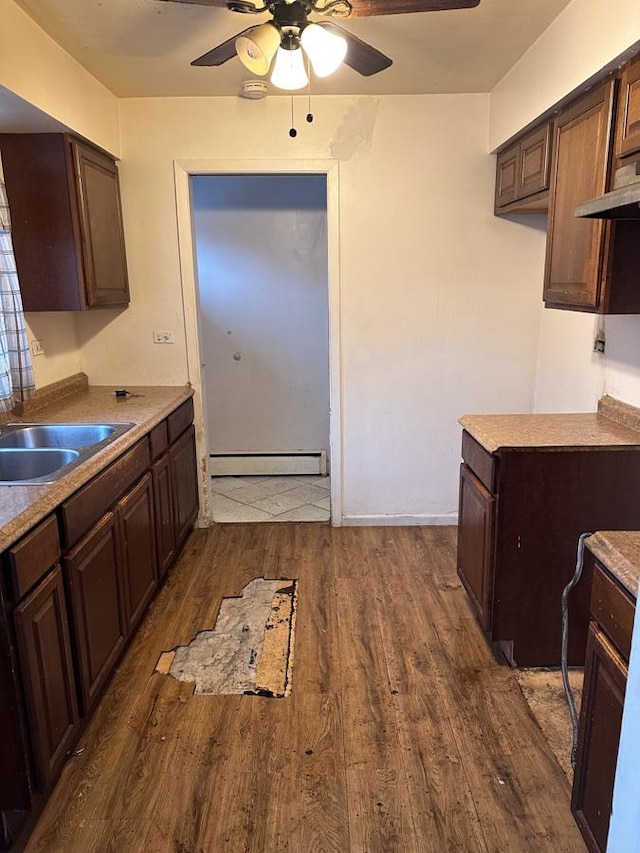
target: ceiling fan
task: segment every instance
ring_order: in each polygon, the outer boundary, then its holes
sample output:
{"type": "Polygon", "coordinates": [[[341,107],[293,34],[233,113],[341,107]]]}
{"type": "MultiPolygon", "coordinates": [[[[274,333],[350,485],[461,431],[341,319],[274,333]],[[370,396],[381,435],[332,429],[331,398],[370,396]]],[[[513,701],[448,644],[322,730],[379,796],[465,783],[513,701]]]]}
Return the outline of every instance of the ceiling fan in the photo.
{"type": "Polygon", "coordinates": [[[391,59],[331,20],[311,22],[308,17],[314,13],[329,19],[338,19],[469,8],[479,5],[480,0],[261,0],[265,5],[257,5],[249,0],[171,0],[177,2],[225,8],[231,11],[246,14],[271,13],[272,21],[246,29],[192,61],[192,66],[220,66],[237,55],[245,66],[254,74],[263,76],[267,74],[275,57],[271,81],[275,87],[292,91],[303,88],[309,82],[304,60],[305,53],[316,76],[325,77],[334,72],[343,62],[361,75],[370,76],[380,72],[392,65],[391,59]]]}

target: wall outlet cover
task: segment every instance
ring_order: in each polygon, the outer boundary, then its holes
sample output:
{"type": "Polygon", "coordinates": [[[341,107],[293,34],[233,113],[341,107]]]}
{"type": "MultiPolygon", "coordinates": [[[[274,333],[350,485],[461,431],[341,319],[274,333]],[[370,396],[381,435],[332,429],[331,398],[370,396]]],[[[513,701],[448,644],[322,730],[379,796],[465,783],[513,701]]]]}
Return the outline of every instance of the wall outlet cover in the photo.
{"type": "Polygon", "coordinates": [[[171,344],[175,343],[174,334],[173,330],[153,330],[153,342],[160,344],[171,344]]]}

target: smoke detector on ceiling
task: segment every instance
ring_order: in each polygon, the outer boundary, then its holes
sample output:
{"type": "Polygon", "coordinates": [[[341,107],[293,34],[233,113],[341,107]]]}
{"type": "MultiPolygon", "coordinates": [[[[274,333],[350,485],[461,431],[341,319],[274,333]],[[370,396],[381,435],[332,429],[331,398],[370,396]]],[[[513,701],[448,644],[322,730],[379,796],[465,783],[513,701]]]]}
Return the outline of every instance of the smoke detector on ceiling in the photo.
{"type": "Polygon", "coordinates": [[[242,85],[240,96],[247,99],[258,100],[267,96],[268,92],[268,86],[263,80],[245,80],[242,85]]]}

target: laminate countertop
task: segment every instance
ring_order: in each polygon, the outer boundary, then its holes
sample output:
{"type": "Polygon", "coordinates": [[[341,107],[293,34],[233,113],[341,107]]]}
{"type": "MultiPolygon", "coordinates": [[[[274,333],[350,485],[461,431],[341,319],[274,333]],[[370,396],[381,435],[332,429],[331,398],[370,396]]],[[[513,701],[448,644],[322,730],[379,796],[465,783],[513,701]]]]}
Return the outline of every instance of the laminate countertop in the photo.
{"type": "Polygon", "coordinates": [[[503,448],[524,447],[593,447],[634,446],[640,445],[640,409],[621,402],[610,397],[604,397],[599,401],[597,413],[553,414],[505,414],[465,415],[458,421],[488,452],[493,453],[503,448]]]}
{"type": "Polygon", "coordinates": [[[636,599],[640,580],[640,531],[600,531],[585,540],[586,546],[610,573],[636,599]]]}
{"type": "Polygon", "coordinates": [[[91,386],[86,390],[50,404],[35,415],[21,418],[12,418],[10,422],[31,422],[44,423],[67,422],[131,422],[135,425],[122,435],[52,484],[24,486],[0,486],[0,552],[12,544],[129,448],[180,405],[194,395],[190,386],[145,386],[128,388],[132,395],[125,398],[115,398],[115,386],[91,386]]]}

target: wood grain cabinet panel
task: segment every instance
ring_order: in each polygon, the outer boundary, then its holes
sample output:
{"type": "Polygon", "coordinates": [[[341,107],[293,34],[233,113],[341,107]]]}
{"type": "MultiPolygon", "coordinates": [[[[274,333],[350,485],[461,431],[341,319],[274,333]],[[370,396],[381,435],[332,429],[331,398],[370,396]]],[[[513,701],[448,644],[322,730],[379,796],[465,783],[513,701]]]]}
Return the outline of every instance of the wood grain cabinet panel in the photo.
{"type": "Polygon", "coordinates": [[[572,798],[572,809],[589,850],[593,853],[605,853],[612,806],[613,792],[627,676],[627,665],[596,623],[592,622],[589,629],[582,707],[580,717],[580,734],[572,798]]]}
{"type": "Polygon", "coordinates": [[[169,453],[165,455],[154,464],[152,470],[154,497],[156,537],[158,568],[160,576],[164,578],[174,559],[176,551],[175,542],[174,504],[170,459],[169,453]]]}
{"type": "Polygon", "coordinates": [[[493,565],[493,551],[494,509],[495,501],[493,497],[464,463],[460,473],[460,494],[458,550],[457,565],[458,573],[477,611],[481,625],[487,630],[490,624],[490,596],[493,565]]]}
{"type": "Polygon", "coordinates": [[[118,172],[115,161],[100,151],[77,140],[69,139],[75,168],[73,172],[80,216],[80,225],[86,306],[92,308],[125,305],[129,302],[129,293],[123,231],[118,172]]]}
{"type": "Polygon", "coordinates": [[[563,111],[554,122],[554,147],[545,270],[544,300],[547,307],[607,314],[640,313],[640,224],[636,222],[575,218],[577,204],[603,194],[608,188],[611,155],[612,117],[616,80],[611,79],[579,99],[563,111]]]}
{"type": "Polygon", "coordinates": [[[498,154],[497,159],[495,206],[496,214],[546,211],[550,174],[551,130],[549,122],[545,122],[542,126],[535,129],[498,154]]]}
{"type": "Polygon", "coordinates": [[[496,167],[497,171],[496,178],[495,207],[499,208],[509,204],[515,200],[517,195],[517,184],[519,157],[519,145],[498,154],[496,167]]]}
{"type": "Polygon", "coordinates": [[[80,692],[83,713],[87,714],[94,703],[101,688],[108,678],[125,643],[127,632],[122,573],[121,550],[117,517],[110,511],[65,558],[64,563],[71,594],[75,644],[79,660],[80,692]]]}
{"type": "Polygon", "coordinates": [[[551,128],[549,123],[529,134],[520,142],[520,151],[518,181],[518,196],[522,198],[538,193],[549,188],[550,165],[551,128]]]}
{"type": "Polygon", "coordinates": [[[113,158],[96,148],[67,134],[0,134],[0,149],[11,216],[13,245],[25,311],[74,311],[129,304],[129,293],[117,167],[113,158]]]}
{"type": "Polygon", "coordinates": [[[178,549],[184,542],[196,519],[198,512],[198,484],[195,439],[195,430],[192,425],[170,448],[170,459],[172,475],[174,496],[174,510],[176,545],[178,549]]]}
{"type": "Polygon", "coordinates": [[[151,473],[147,473],[138,483],[118,504],[115,510],[118,518],[122,551],[124,591],[127,623],[127,633],[131,633],[139,622],[157,586],[158,578],[156,555],[155,524],[151,473]]]}
{"type": "Polygon", "coordinates": [[[614,80],[609,82],[583,97],[561,113],[554,123],[554,155],[552,173],[552,191],[548,229],[544,297],[547,305],[583,308],[589,310],[597,310],[601,300],[601,279],[604,248],[611,225],[601,220],[576,219],[574,210],[579,203],[603,194],[607,189],[610,143],[610,131],[614,91],[614,80]]]}
{"type": "Polygon", "coordinates": [[[623,70],[621,77],[617,116],[616,139],[616,154],[618,158],[623,158],[640,153],[640,56],[627,65],[623,70]]]}
{"type": "Polygon", "coordinates": [[[59,770],[75,732],[78,721],[75,684],[63,584],[60,567],[56,566],[26,599],[15,608],[14,615],[21,669],[37,775],[41,790],[46,789],[59,770]]]}

